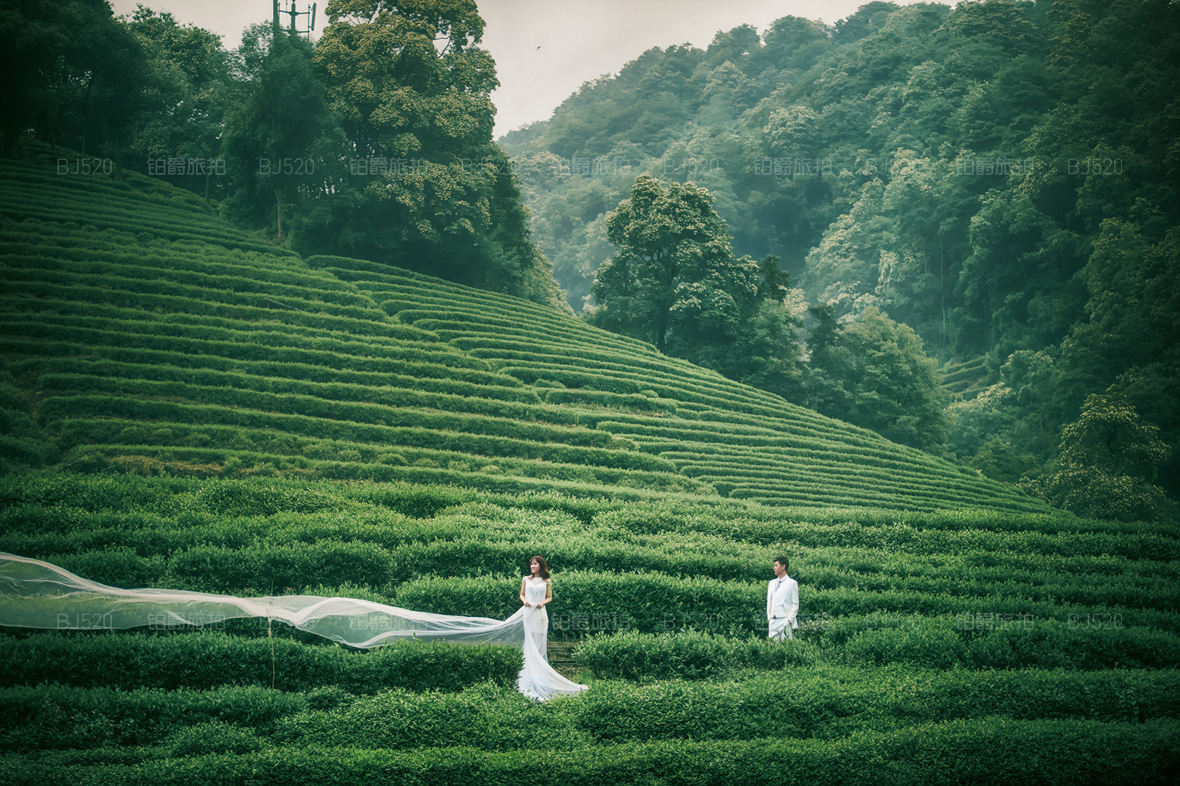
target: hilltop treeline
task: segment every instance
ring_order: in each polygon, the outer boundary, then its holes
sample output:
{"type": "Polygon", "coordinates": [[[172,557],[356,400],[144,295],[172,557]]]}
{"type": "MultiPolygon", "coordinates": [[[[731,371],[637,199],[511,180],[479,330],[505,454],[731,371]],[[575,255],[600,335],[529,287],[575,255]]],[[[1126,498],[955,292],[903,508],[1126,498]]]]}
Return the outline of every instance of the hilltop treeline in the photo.
{"type": "MultiPolygon", "coordinates": [[[[1071,493],[1096,500],[1131,484],[1145,495],[1156,473],[1175,495],[1180,435],[1179,373],[1180,292],[1179,107],[1174,89],[1180,66],[1180,12],[1169,2],[1065,0],[1037,4],[998,0],[957,5],[869,3],[833,26],[786,16],[761,33],[748,25],[717,34],[707,50],[684,45],[650,50],[617,73],[584,85],[548,119],[502,138],[522,180],[536,238],[574,306],[582,306],[600,265],[617,254],[606,221],[640,174],[707,187],[732,233],[735,252],[762,259],[773,254],[807,303],[829,308],[839,323],[855,324],[876,310],[913,329],[954,378],[942,449],[998,478],[1024,481],[1062,504],[1071,493]],[[1106,484],[1067,494],[1058,481],[1097,470],[1108,475],[1106,484]],[[1143,461],[1076,446],[1089,439],[1098,444],[1135,443],[1143,461]]],[[[831,333],[823,313],[801,310],[804,348],[831,333]]],[[[819,396],[804,403],[858,423],[856,416],[819,396]]]]}
{"type": "Polygon", "coordinates": [[[478,46],[484,27],[473,0],[442,4],[328,2],[326,27],[315,45],[283,28],[277,37],[268,19],[246,30],[238,47],[228,51],[216,35],[141,6],[128,18],[116,18],[106,0],[64,0],[58,3],[6,0],[0,4],[6,23],[0,41],[6,55],[0,65],[7,89],[2,125],[4,150],[11,156],[25,133],[74,152],[58,161],[66,173],[137,171],[187,188],[220,203],[225,213],[242,225],[260,227],[300,251],[351,254],[432,273],[455,280],[552,303],[560,300],[547,263],[531,242],[517,187],[506,158],[490,138],[494,111],[488,94],[498,84],[490,55],[478,46]]]}

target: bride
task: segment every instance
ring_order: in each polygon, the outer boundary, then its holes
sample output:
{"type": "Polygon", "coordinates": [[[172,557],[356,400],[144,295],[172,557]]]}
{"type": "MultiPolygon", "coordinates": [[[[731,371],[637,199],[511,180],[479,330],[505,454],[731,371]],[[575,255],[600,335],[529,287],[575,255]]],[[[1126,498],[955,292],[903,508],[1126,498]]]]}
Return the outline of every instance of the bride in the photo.
{"type": "Polygon", "coordinates": [[[523,625],[526,638],[538,651],[541,656],[547,658],[547,635],[548,619],[545,607],[552,599],[552,587],[546,562],[543,556],[535,555],[530,560],[530,575],[523,578],[520,593],[520,599],[523,605],[523,625]]]}
{"type": "Polygon", "coordinates": [[[547,639],[548,617],[545,606],[552,601],[552,585],[544,556],[536,555],[530,559],[530,574],[522,579],[520,598],[523,607],[516,613],[522,616],[524,666],[518,678],[518,689],[523,693],[542,700],[558,695],[580,692],[588,687],[568,680],[551,668],[547,660],[547,639]]]}
{"type": "Polygon", "coordinates": [[[518,676],[518,690],[539,701],[584,691],[588,686],[569,681],[548,664],[546,642],[548,622],[545,607],[553,598],[544,558],[534,557],[530,563],[531,575],[522,579],[521,608],[504,620],[413,611],[362,599],[301,595],[269,596],[249,598],[181,590],[155,589],[122,589],[87,580],[44,561],[0,552],[0,625],[44,629],[122,629],[162,623],[173,625],[209,624],[232,618],[261,617],[283,621],[297,628],[361,649],[379,646],[397,638],[435,639],[465,643],[489,643],[522,647],[524,665],[518,676]]]}
{"type": "Polygon", "coordinates": [[[543,700],[559,695],[580,692],[587,687],[567,680],[549,665],[549,613],[544,609],[553,599],[553,585],[549,577],[549,566],[541,555],[535,555],[529,559],[529,574],[520,580],[520,608],[516,613],[521,617],[524,630],[524,665],[517,680],[517,687],[523,694],[543,700]]]}

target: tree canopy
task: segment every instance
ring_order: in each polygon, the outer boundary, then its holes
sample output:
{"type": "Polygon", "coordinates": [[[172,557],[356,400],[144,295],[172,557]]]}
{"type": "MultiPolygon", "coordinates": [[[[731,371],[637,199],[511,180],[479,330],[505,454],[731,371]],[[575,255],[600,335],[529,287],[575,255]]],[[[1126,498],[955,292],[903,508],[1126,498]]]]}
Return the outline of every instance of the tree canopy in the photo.
{"type": "Polygon", "coordinates": [[[727,227],[713,209],[710,193],[691,184],[673,183],[666,187],[653,177],[638,177],[629,196],[607,219],[607,235],[619,252],[601,269],[592,292],[599,306],[593,317],[598,324],[650,340],[663,352],[668,348],[670,335],[673,344],[692,346],[733,342],[740,324],[757,299],[759,269],[748,257],[737,259],[733,253],[727,227]]]}
{"type": "Polygon", "coordinates": [[[1083,515],[1130,520],[1156,518],[1165,503],[1164,491],[1153,483],[1169,452],[1168,446],[1160,439],[1158,427],[1142,424],[1137,413],[1126,397],[1119,393],[1088,395],[1079,419],[1063,428],[1058,456],[1051,469],[1044,477],[1028,485],[1055,504],[1083,515]]]}
{"type": "Polygon", "coordinates": [[[539,300],[555,301],[558,296],[547,262],[532,245],[513,174],[505,156],[490,139],[494,112],[489,93],[498,85],[491,56],[478,46],[484,27],[473,0],[334,0],[327,5],[329,25],[315,47],[315,61],[326,87],[327,100],[348,141],[343,153],[349,171],[334,184],[334,196],[309,215],[306,237],[309,250],[340,252],[384,261],[484,287],[524,294],[539,300]]]}
{"type": "Polygon", "coordinates": [[[872,429],[898,442],[928,449],[937,448],[946,438],[945,409],[948,397],[939,380],[937,364],[925,354],[921,340],[910,326],[894,322],[874,306],[868,306],[858,318],[843,324],[836,324],[830,308],[821,307],[812,312],[818,323],[811,335],[809,372],[807,378],[808,403],[822,412],[872,429]]]}

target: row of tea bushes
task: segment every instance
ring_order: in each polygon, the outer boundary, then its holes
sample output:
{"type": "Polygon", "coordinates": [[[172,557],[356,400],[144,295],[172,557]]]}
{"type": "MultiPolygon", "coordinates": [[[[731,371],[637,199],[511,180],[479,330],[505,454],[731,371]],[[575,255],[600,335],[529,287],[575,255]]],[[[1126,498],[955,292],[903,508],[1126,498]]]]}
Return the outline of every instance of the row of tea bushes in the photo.
{"type": "MultiPolygon", "coordinates": [[[[631,396],[675,404],[676,426],[665,425],[673,408],[644,408],[600,421],[596,427],[617,433],[650,453],[666,453],[683,473],[690,462],[680,456],[692,454],[699,444],[715,451],[732,445],[735,451],[802,443],[828,450],[829,465],[806,478],[806,491],[791,498],[795,505],[839,504],[931,510],[953,507],[1003,507],[1015,510],[1044,510],[1044,505],[1002,485],[961,471],[926,454],[890,443],[870,432],[828,419],[758,390],[734,383],[715,374],[659,355],[648,345],[604,332],[548,312],[533,304],[502,297],[493,299],[481,291],[368,262],[337,257],[311,257],[309,265],[353,283],[401,321],[432,332],[530,386],[558,391],[568,401],[617,401],[631,396]],[[912,471],[905,475],[875,472],[861,477],[863,452],[912,471]],[[674,446],[650,444],[656,434],[674,446]]],[[[700,476],[723,494],[761,494],[792,482],[809,465],[803,454],[761,463],[728,462],[728,453],[714,453],[717,472],[700,476]]]]}
{"type": "Polygon", "coordinates": [[[845,784],[870,779],[878,784],[911,784],[953,780],[971,783],[1000,782],[1132,784],[1138,786],[1170,785],[1180,760],[1180,723],[1170,718],[1135,724],[1072,719],[1014,720],[1000,716],[938,723],[924,723],[889,732],[863,731],[838,739],[678,740],[489,752],[466,746],[406,750],[311,746],[259,747],[258,741],[231,724],[204,724],[178,743],[161,749],[112,747],[47,753],[34,758],[8,755],[0,759],[0,764],[18,783],[63,779],[75,784],[120,782],[154,784],[206,782],[269,783],[318,782],[379,782],[393,784],[488,782],[525,783],[542,773],[556,782],[611,785],[648,782],[711,783],[845,784]]]}
{"type": "Polygon", "coordinates": [[[924,668],[1013,669],[1175,669],[1180,662],[1180,635],[1147,628],[1109,624],[1107,619],[1087,616],[1072,620],[1024,620],[1017,617],[978,616],[973,614],[928,618],[892,614],[892,624],[882,624],[880,615],[871,614],[824,620],[817,631],[802,625],[793,641],[780,643],[761,638],[728,637],[701,631],[643,633],[632,631],[592,636],[575,649],[576,662],[600,678],[639,681],[670,679],[714,679],[747,669],[772,670],[825,663],[871,666],[905,665],[924,668]]]}
{"type": "Polygon", "coordinates": [[[199,724],[230,724],[270,743],[287,746],[345,746],[388,749],[465,746],[488,752],[544,748],[562,750],[592,744],[684,739],[710,740],[838,738],[869,730],[886,733],[916,724],[1004,716],[1017,720],[1074,719],[1135,723],[1178,717],[1178,672],[931,671],[907,669],[877,670],[825,667],[812,671],[792,671],[711,682],[662,681],[639,686],[618,681],[595,681],[594,690],[577,698],[539,706],[491,681],[449,693],[388,688],[360,696],[333,685],[295,693],[258,686],[125,690],[57,685],[0,688],[0,697],[9,710],[0,721],[0,750],[84,748],[111,745],[167,745],[181,730],[199,724]]]}
{"type": "Polygon", "coordinates": [[[20,637],[0,636],[0,658],[5,664],[0,683],[8,687],[53,682],[81,687],[195,689],[232,685],[261,685],[289,691],[304,691],[331,684],[353,693],[368,693],[397,686],[418,691],[435,690],[453,691],[490,680],[501,686],[514,686],[523,661],[520,649],[506,646],[453,644],[407,640],[364,651],[353,650],[340,646],[311,646],[289,638],[239,636],[216,630],[178,631],[162,628],[155,632],[43,632],[20,637]]]}

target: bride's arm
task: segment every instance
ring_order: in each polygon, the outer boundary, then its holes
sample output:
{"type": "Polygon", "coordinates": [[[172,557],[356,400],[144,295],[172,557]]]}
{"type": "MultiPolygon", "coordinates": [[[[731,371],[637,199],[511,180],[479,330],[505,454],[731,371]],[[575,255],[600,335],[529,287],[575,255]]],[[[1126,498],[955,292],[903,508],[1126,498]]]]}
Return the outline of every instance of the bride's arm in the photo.
{"type": "Polygon", "coordinates": [[[545,600],[537,604],[537,608],[542,608],[552,600],[552,589],[551,582],[547,581],[546,584],[546,595],[545,600]]]}
{"type": "Polygon", "coordinates": [[[525,606],[529,605],[526,599],[525,591],[526,583],[524,578],[522,578],[522,581],[520,593],[520,599],[521,603],[525,606]]]}

